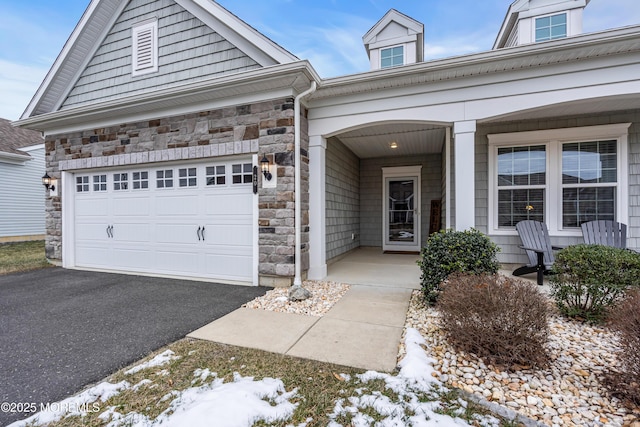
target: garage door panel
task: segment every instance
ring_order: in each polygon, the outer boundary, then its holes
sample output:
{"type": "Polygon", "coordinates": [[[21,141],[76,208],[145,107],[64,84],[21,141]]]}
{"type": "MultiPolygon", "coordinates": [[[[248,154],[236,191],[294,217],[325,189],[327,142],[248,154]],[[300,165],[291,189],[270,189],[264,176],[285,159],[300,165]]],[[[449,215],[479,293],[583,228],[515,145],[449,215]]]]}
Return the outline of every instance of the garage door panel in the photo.
{"type": "Polygon", "coordinates": [[[135,271],[147,271],[152,268],[154,263],[153,261],[154,255],[150,248],[145,246],[127,247],[123,247],[115,247],[113,253],[113,264],[122,267],[135,271]]]}
{"type": "Polygon", "coordinates": [[[103,217],[108,216],[108,201],[106,197],[102,198],[86,197],[77,197],[75,203],[75,213],[77,218],[98,217],[103,217]]]}
{"type": "Polygon", "coordinates": [[[76,265],[82,267],[110,267],[112,264],[111,249],[104,245],[99,245],[83,244],[77,243],[75,249],[76,265]]]}
{"type": "Polygon", "coordinates": [[[199,234],[198,229],[200,226],[195,223],[189,224],[182,224],[160,223],[156,225],[156,235],[155,242],[163,244],[183,244],[194,245],[199,242],[199,234]]]}
{"type": "Polygon", "coordinates": [[[200,271],[200,266],[201,262],[199,253],[195,251],[161,250],[157,250],[155,258],[156,262],[156,271],[168,274],[179,274],[190,273],[197,276],[200,271]]]}
{"type": "Polygon", "coordinates": [[[204,258],[205,274],[212,276],[216,276],[230,280],[234,280],[247,281],[251,280],[252,261],[250,257],[243,256],[223,255],[205,254],[204,258]]]}
{"type": "Polygon", "coordinates": [[[124,223],[120,222],[114,224],[110,232],[114,241],[117,242],[125,242],[146,244],[152,241],[152,226],[148,223],[137,222],[133,223],[124,223]]]}
{"type": "Polygon", "coordinates": [[[115,217],[124,216],[133,216],[148,217],[150,214],[150,198],[146,196],[144,197],[137,197],[115,198],[113,200],[113,213],[115,217]]]}
{"type": "MultiPolygon", "coordinates": [[[[109,237],[107,230],[108,225],[104,222],[77,222],[75,227],[76,233],[76,242],[95,241],[106,241],[109,237]]],[[[82,219],[85,221],[88,219],[82,219]]]]}
{"type": "Polygon", "coordinates": [[[227,224],[215,225],[211,224],[206,226],[206,238],[205,243],[207,246],[212,245],[228,245],[232,246],[237,245],[241,245],[251,247],[253,242],[252,233],[252,229],[244,224],[227,224]]]}
{"type": "Polygon", "coordinates": [[[157,191],[156,195],[155,214],[159,217],[196,217],[200,215],[199,208],[199,195],[196,193],[189,195],[167,195],[157,191]]]}
{"type": "Polygon", "coordinates": [[[225,216],[230,215],[241,215],[253,212],[252,211],[252,199],[244,193],[238,194],[207,194],[205,201],[205,215],[221,215],[225,216]]]}

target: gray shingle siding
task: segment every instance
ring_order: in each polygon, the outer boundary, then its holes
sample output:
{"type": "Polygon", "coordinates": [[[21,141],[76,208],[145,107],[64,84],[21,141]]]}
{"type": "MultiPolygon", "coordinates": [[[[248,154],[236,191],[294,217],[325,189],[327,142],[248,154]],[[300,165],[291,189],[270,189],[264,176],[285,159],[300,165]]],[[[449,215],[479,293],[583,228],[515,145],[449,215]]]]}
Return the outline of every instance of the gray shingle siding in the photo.
{"type": "Polygon", "coordinates": [[[360,161],[357,156],[339,141],[332,139],[327,143],[326,158],[326,258],[331,259],[360,246],[360,178],[359,173],[360,161]],[[356,239],[351,239],[354,234],[356,239]]]}
{"type": "Polygon", "coordinates": [[[101,101],[138,94],[153,89],[157,89],[197,81],[206,78],[260,68],[258,64],[222,37],[177,4],[170,0],[134,0],[129,3],[100,46],[63,104],[63,109],[90,102],[101,101]],[[152,18],[158,18],[159,72],[132,77],[131,72],[132,47],[131,42],[131,25],[152,18]]]}
{"type": "MultiPolygon", "coordinates": [[[[588,115],[521,122],[515,122],[490,125],[479,125],[476,134],[475,148],[476,152],[476,198],[475,217],[477,229],[487,234],[488,200],[488,178],[487,174],[488,162],[488,134],[565,128],[623,123],[632,123],[628,131],[629,148],[628,153],[628,165],[629,171],[628,184],[629,206],[628,246],[632,248],[640,248],[640,176],[638,172],[640,168],[640,109],[628,112],[622,112],[599,115],[588,115]]],[[[518,236],[502,236],[490,235],[492,239],[503,248],[499,256],[500,262],[518,264],[527,262],[527,258],[519,247],[520,241],[518,236]]],[[[583,242],[582,237],[565,237],[551,236],[553,245],[564,246],[583,242]]]]}

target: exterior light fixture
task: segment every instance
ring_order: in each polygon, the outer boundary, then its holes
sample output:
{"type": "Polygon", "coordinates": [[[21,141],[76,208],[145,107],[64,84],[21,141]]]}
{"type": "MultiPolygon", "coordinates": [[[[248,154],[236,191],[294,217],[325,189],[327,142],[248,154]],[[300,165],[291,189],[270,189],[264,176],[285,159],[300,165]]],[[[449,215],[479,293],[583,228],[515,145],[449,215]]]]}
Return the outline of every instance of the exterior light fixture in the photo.
{"type": "Polygon", "coordinates": [[[268,159],[267,160],[266,155],[263,155],[263,157],[260,162],[261,166],[261,170],[265,179],[270,182],[272,178],[272,175],[270,171],[270,163],[268,159]]]}
{"type": "Polygon", "coordinates": [[[49,176],[47,172],[45,172],[45,174],[42,178],[42,183],[45,187],[48,190],[55,191],[55,187],[53,184],[54,180],[49,176]]]}
{"type": "Polygon", "coordinates": [[[392,149],[397,149],[398,147],[398,145],[396,141],[394,141],[389,143],[389,147],[392,149]]]}

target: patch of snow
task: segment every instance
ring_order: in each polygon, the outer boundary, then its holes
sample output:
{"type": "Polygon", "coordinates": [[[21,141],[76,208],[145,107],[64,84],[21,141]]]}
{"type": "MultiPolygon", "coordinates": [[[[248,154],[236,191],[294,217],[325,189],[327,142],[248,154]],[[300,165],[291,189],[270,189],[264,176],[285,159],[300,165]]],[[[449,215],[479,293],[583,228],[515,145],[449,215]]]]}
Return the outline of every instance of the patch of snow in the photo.
{"type": "Polygon", "coordinates": [[[191,381],[192,385],[198,382],[198,381],[202,382],[206,381],[209,376],[216,376],[216,374],[211,372],[208,368],[202,369],[199,368],[194,371],[194,375],[195,379],[191,381]]]}
{"type": "Polygon", "coordinates": [[[10,424],[11,427],[22,427],[28,425],[40,426],[58,421],[64,416],[85,416],[87,413],[100,410],[100,406],[96,402],[99,400],[103,402],[120,393],[123,390],[128,389],[132,386],[127,381],[123,381],[116,384],[105,382],[99,384],[75,396],[70,397],[59,402],[50,404],[46,410],[37,413],[25,419],[10,424]]]}
{"type": "Polygon", "coordinates": [[[133,374],[142,370],[147,369],[153,367],[162,366],[172,361],[180,358],[179,356],[175,356],[174,352],[170,350],[166,350],[149,361],[143,363],[135,366],[124,373],[127,375],[133,374]]]}
{"type": "Polygon", "coordinates": [[[151,380],[147,379],[143,379],[138,383],[134,385],[131,389],[134,391],[136,391],[141,387],[147,384],[153,384],[153,382],[151,380]]]}

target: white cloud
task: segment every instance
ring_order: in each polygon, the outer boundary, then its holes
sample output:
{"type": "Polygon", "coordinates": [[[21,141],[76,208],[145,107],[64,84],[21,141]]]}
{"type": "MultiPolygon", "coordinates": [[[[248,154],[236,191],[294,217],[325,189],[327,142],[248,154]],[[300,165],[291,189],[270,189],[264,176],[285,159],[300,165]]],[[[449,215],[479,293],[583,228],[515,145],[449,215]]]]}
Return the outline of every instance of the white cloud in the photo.
{"type": "Polygon", "coordinates": [[[0,92],[2,95],[0,98],[0,117],[11,120],[15,120],[19,118],[32,98],[48,70],[46,67],[20,64],[0,59],[0,92]]]}

